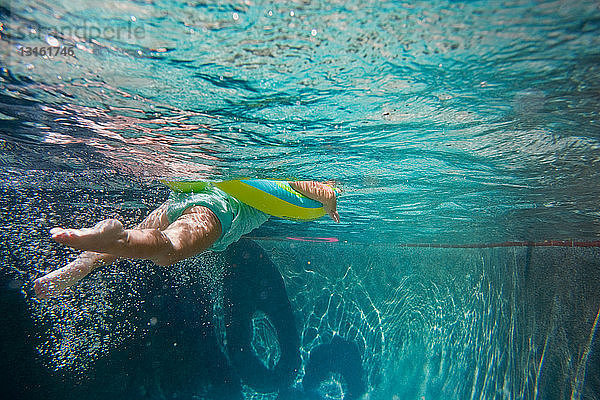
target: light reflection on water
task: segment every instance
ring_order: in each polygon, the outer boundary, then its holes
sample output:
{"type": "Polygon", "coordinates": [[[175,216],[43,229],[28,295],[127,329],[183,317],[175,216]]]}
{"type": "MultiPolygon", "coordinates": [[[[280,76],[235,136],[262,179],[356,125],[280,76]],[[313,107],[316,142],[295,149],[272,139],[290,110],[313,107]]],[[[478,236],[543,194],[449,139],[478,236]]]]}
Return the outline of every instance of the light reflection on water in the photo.
{"type": "MultiPolygon", "coordinates": [[[[374,229],[388,241],[436,241],[442,235],[452,242],[507,239],[598,238],[596,206],[599,154],[597,117],[598,65],[594,48],[598,47],[597,3],[581,2],[567,6],[560,2],[498,4],[494,2],[342,3],[279,4],[261,3],[183,4],[167,2],[145,4],[117,1],[100,6],[78,1],[67,4],[11,3],[2,29],[2,139],[8,154],[3,156],[6,165],[24,168],[73,169],[108,168],[146,178],[179,177],[202,179],[241,176],[337,179],[348,187],[348,220],[357,221],[368,213],[374,229]],[[76,50],[74,57],[48,59],[17,55],[18,46],[48,43],[47,35],[76,50]],[[107,28],[123,28],[119,37],[105,33],[107,28]]],[[[346,232],[359,233],[348,225],[346,232]]]]}

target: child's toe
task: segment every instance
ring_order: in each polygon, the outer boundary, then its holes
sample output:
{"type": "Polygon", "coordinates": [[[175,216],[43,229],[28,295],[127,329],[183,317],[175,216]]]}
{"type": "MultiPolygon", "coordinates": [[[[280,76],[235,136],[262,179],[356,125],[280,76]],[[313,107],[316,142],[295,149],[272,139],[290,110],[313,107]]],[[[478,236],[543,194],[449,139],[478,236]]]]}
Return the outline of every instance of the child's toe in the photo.
{"type": "Polygon", "coordinates": [[[64,230],[63,228],[55,227],[50,230],[50,234],[53,236],[57,235],[62,232],[64,232],[64,230]]]}

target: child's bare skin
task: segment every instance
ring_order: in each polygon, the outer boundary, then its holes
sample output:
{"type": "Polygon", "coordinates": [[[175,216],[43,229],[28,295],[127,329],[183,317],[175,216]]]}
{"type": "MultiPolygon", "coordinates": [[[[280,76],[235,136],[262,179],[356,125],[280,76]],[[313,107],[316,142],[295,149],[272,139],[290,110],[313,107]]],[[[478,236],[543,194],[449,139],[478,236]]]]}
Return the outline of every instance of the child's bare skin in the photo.
{"type": "MultiPolygon", "coordinates": [[[[210,247],[221,236],[221,225],[218,219],[210,209],[200,206],[189,207],[174,223],[169,224],[166,213],[166,203],[155,210],[141,223],[133,229],[125,229],[120,221],[113,219],[103,220],[91,228],[73,229],[54,228],[50,231],[53,241],[84,251],[73,262],[36,280],[34,284],[34,289],[38,298],[42,299],[56,296],[82,279],[96,268],[114,262],[117,258],[148,259],[159,265],[167,266],[200,253],[210,247]]],[[[289,182],[293,188],[304,195],[322,203],[325,210],[335,222],[340,222],[336,207],[335,192],[329,185],[311,181],[289,182]]]]}
{"type": "Polygon", "coordinates": [[[313,181],[297,181],[295,182],[289,182],[291,187],[295,190],[312,199],[321,202],[325,211],[337,223],[341,222],[337,210],[337,203],[335,191],[331,186],[313,181]]]}

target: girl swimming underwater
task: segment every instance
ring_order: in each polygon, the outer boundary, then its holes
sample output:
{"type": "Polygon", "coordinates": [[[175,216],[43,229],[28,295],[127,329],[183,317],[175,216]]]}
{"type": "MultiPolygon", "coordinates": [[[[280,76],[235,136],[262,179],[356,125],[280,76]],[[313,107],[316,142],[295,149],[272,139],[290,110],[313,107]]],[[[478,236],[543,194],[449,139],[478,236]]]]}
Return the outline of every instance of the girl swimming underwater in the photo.
{"type": "MultiPolygon", "coordinates": [[[[159,265],[166,266],[196,255],[206,250],[223,251],[227,246],[266,221],[270,215],[241,201],[212,184],[207,184],[200,192],[173,192],[168,200],[146,217],[144,221],[132,229],[125,229],[122,223],[115,219],[105,219],[91,228],[77,229],[54,228],[50,231],[52,239],[59,243],[84,251],[74,261],[63,267],[37,279],[34,284],[35,294],[41,299],[56,296],[82,279],[96,268],[112,263],[118,258],[141,259],[151,260],[159,265]]],[[[324,210],[335,222],[339,222],[335,190],[328,184],[312,181],[288,182],[289,187],[303,196],[321,203],[324,210]]]]}

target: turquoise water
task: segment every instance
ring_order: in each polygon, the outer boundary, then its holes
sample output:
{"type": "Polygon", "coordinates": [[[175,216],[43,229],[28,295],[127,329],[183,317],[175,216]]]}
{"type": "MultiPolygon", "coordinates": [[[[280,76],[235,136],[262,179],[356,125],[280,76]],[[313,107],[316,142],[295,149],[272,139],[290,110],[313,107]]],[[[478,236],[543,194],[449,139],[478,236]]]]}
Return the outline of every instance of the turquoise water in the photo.
{"type": "MultiPolygon", "coordinates": [[[[49,242],[46,231],[56,224],[83,226],[110,216],[133,225],[169,195],[158,178],[221,179],[240,177],[337,180],[345,191],[339,202],[341,225],[325,219],[303,223],[273,219],[251,234],[281,272],[299,335],[300,368],[288,388],[272,392],[271,398],[310,396],[301,390],[311,352],[326,354],[336,335],[359,349],[367,399],[510,398],[600,398],[596,332],[598,309],[598,252],[593,249],[532,248],[446,249],[400,247],[407,244],[476,244],[512,241],[599,241],[600,125],[598,115],[600,84],[600,7],[597,1],[565,2],[556,1],[302,2],[278,3],[249,0],[232,2],[118,1],[19,1],[0,4],[0,171],[3,275],[8,297],[14,290],[34,328],[43,326],[41,343],[32,345],[50,373],[86,377],[96,361],[145,337],[141,319],[152,277],[166,273],[143,263],[126,263],[96,274],[62,299],[38,304],[28,290],[32,279],[72,258],[73,253],[49,242]],[[61,46],[73,52],[52,57],[25,53],[27,48],[61,46]],[[332,238],[332,244],[300,242],[287,237],[332,238]]],[[[273,340],[273,321],[257,316],[253,323],[262,340],[252,348],[268,366],[277,364],[283,352],[273,340]]],[[[188,382],[169,385],[145,382],[133,397],[199,396],[188,382]]],[[[181,265],[183,276],[197,276],[216,261],[209,254],[181,265]]],[[[337,397],[349,388],[338,375],[320,386],[319,396],[337,397]]],[[[188,286],[176,279],[164,297],[188,286]]],[[[246,384],[242,392],[250,399],[256,389],[246,384]]]]}

